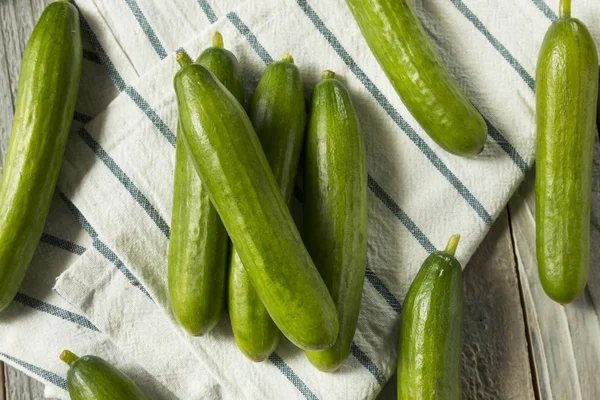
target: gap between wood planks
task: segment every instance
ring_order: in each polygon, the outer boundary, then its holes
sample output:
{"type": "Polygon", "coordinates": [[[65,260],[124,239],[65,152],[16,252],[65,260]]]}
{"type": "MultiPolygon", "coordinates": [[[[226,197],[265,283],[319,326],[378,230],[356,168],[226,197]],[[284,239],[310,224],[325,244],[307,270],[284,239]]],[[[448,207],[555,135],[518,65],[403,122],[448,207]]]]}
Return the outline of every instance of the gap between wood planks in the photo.
{"type": "Polygon", "coordinates": [[[2,362],[0,362],[0,400],[5,400],[5,391],[6,393],[5,386],[5,378],[4,363],[2,362]]]}
{"type": "Polygon", "coordinates": [[[537,400],[541,400],[538,376],[535,361],[533,345],[529,329],[529,323],[527,310],[525,305],[525,301],[523,291],[523,284],[519,270],[519,261],[516,252],[516,246],[512,223],[510,208],[507,203],[506,210],[508,217],[508,225],[514,262],[515,272],[517,278],[521,308],[523,313],[523,319],[525,331],[524,333],[527,341],[527,350],[531,375],[533,391],[534,391],[534,395],[537,400]]]}

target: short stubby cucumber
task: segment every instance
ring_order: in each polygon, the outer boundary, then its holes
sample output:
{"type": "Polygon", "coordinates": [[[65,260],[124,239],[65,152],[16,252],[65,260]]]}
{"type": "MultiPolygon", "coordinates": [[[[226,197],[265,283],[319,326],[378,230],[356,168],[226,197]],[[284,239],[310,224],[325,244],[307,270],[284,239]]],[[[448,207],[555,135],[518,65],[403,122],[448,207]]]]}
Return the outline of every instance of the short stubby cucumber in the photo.
{"type": "Polygon", "coordinates": [[[71,400],[147,400],[147,398],[141,390],[130,378],[106,361],[96,356],[89,355],[80,357],[65,349],[59,357],[70,366],[67,376],[67,387],[71,400]]]}
{"type": "Polygon", "coordinates": [[[481,152],[487,139],[487,126],[483,118],[460,89],[445,67],[441,58],[437,53],[417,16],[410,0],[346,0],[368,45],[398,94],[409,111],[430,137],[441,147],[451,153],[462,156],[473,156],[481,152]]]}
{"type": "Polygon", "coordinates": [[[598,57],[596,48],[590,33],[582,22],[570,16],[570,0],[561,0],[560,17],[550,27],[543,41],[537,64],[537,150],[536,173],[536,244],[538,267],[541,283],[548,296],[559,303],[568,303],[574,301],[584,289],[588,278],[589,268],[591,203],[592,199],[592,178],[596,109],[598,98],[598,57]]]}
{"type": "MultiPolygon", "coordinates": [[[[211,330],[219,321],[224,307],[228,249],[229,238],[218,214],[211,202],[207,191],[201,181],[191,160],[184,140],[177,140],[176,151],[173,202],[170,243],[168,257],[168,281],[170,301],[174,316],[183,328],[191,335],[202,335],[211,330]]],[[[198,58],[197,62],[207,67],[242,104],[244,96],[240,67],[234,55],[223,47],[223,40],[220,33],[216,32],[213,38],[213,47],[208,48],[198,58]]],[[[180,129],[178,129],[178,138],[182,137],[180,129]]]]}
{"type": "Polygon", "coordinates": [[[40,240],[56,186],[77,101],[82,69],[82,46],[78,10],[67,1],[57,1],[47,6],[37,23],[26,47],[21,66],[14,119],[0,187],[0,311],[6,308],[17,293],[40,240]]]}
{"type": "MultiPolygon", "coordinates": [[[[285,202],[289,205],[292,197],[298,165],[303,143],[306,120],[303,82],[299,71],[290,55],[286,54],[282,60],[270,64],[263,73],[251,101],[249,115],[285,202]]],[[[280,333],[251,284],[250,279],[234,249],[231,256],[228,298],[229,313],[235,339],[241,351],[252,361],[261,361],[267,358],[275,349],[279,341],[280,333]]]]}
{"type": "Polygon", "coordinates": [[[337,308],[339,324],[339,335],[333,347],[319,352],[306,352],[309,361],[321,371],[335,371],[349,355],[356,328],[361,301],[367,254],[367,177],[366,154],[363,136],[349,93],[342,83],[334,77],[333,72],[325,71],[322,79],[313,90],[308,130],[305,148],[304,173],[304,239],[308,250],[327,286],[337,308]]]}
{"type": "Polygon", "coordinates": [[[183,137],[187,144],[194,164],[203,182],[208,188],[212,202],[217,210],[257,293],[279,329],[296,345],[304,349],[319,350],[333,346],[338,333],[338,321],[334,304],[304,245],[276,181],[252,124],[241,105],[205,67],[191,63],[185,52],[177,52],[182,68],[175,77],[174,84],[177,95],[183,137]]]}
{"type": "Polygon", "coordinates": [[[461,361],[463,330],[463,292],[462,267],[454,255],[459,239],[459,235],[454,235],[450,239],[444,251],[436,251],[426,258],[410,287],[402,307],[399,337],[397,380],[398,400],[461,400],[461,361]]]}

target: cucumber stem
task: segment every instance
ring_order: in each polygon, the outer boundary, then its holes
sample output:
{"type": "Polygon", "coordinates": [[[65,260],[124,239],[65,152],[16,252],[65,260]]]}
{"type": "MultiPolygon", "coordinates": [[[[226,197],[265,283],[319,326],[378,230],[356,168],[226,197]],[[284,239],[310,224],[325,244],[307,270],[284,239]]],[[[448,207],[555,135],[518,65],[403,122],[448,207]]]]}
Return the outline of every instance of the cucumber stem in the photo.
{"type": "Polygon", "coordinates": [[[224,46],[223,37],[221,33],[217,31],[216,31],[213,36],[212,41],[213,47],[223,48],[224,46]]]}
{"type": "Polygon", "coordinates": [[[322,74],[321,78],[324,79],[334,79],[335,77],[335,72],[334,72],[330,70],[325,70],[322,74]]]}
{"type": "Polygon", "coordinates": [[[447,253],[450,255],[454,256],[460,239],[460,235],[459,234],[455,234],[450,237],[450,238],[446,246],[445,251],[447,253]]]}
{"type": "Polygon", "coordinates": [[[77,360],[80,358],[69,350],[63,350],[63,351],[60,355],[60,359],[64,362],[70,366],[77,360]]]}
{"type": "Polygon", "coordinates": [[[571,16],[571,0],[562,0],[560,1],[559,10],[559,17],[562,18],[567,18],[571,16]]]}
{"type": "Polygon", "coordinates": [[[192,64],[192,61],[188,54],[183,50],[178,50],[176,54],[176,59],[182,69],[188,65],[192,64]]]}
{"type": "Polygon", "coordinates": [[[282,61],[292,63],[294,63],[294,59],[293,59],[292,55],[286,52],[286,53],[283,54],[282,61]]]}

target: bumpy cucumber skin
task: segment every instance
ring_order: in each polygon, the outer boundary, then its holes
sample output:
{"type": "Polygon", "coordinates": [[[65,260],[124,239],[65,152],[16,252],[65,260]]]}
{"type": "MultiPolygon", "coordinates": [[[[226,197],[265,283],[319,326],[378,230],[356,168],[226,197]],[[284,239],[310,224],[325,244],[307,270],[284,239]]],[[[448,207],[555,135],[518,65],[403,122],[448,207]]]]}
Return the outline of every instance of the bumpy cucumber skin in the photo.
{"type": "Polygon", "coordinates": [[[538,270],[543,288],[550,298],[562,304],[574,301],[585,288],[589,270],[590,220],[592,188],[592,175],[596,110],[598,98],[598,56],[593,40],[584,24],[575,18],[563,17],[553,23],[545,36],[538,60],[537,71],[537,123],[538,129],[536,175],[536,221],[538,270]]]}
{"type": "Polygon", "coordinates": [[[366,265],[367,245],[367,178],[366,155],[363,136],[349,93],[340,81],[333,79],[325,79],[318,83],[313,92],[305,152],[304,175],[304,237],[307,248],[327,286],[337,308],[339,324],[339,334],[334,346],[321,352],[306,352],[309,361],[321,371],[335,371],[349,355],[359,313],[366,265]]]}
{"type": "Polygon", "coordinates": [[[244,91],[242,75],[242,71],[238,61],[234,54],[228,50],[221,47],[211,47],[202,52],[202,53],[195,62],[204,66],[210,70],[216,77],[243,106],[244,104],[244,91]]]}
{"type": "Polygon", "coordinates": [[[83,356],[72,363],[67,375],[67,387],[71,400],[147,400],[147,398],[135,383],[130,378],[101,358],[94,356],[83,356]]]}
{"type": "Polygon", "coordinates": [[[0,311],[8,306],[18,291],[41,237],[59,174],[73,117],[79,89],[82,64],[82,46],[77,8],[67,2],[54,2],[47,6],[36,25],[27,45],[21,67],[14,120],[0,188],[0,311]]]}
{"type": "Polygon", "coordinates": [[[445,67],[441,58],[437,53],[417,16],[410,0],[346,0],[368,45],[393,86],[412,115],[434,141],[441,147],[451,153],[462,156],[474,156],[481,152],[487,139],[487,126],[483,118],[460,89],[445,67]]]}
{"type": "Polygon", "coordinates": [[[403,304],[401,318],[399,340],[399,355],[397,375],[399,400],[461,400],[461,360],[463,329],[463,286],[461,265],[454,257],[440,250],[430,255],[424,262],[409,290],[403,304]]]}
{"type": "Polygon", "coordinates": [[[200,65],[193,64],[184,67],[176,76],[174,84],[177,95],[183,136],[187,144],[200,177],[210,191],[211,199],[216,208],[261,300],[276,324],[285,336],[300,348],[313,350],[324,349],[332,346],[338,334],[338,323],[335,306],[322,279],[312,261],[289,212],[249,118],[242,107],[208,70],[200,65]]]}
{"type": "Polygon", "coordinates": [[[236,252],[232,250],[230,261],[228,300],[229,314],[236,344],[242,353],[249,359],[255,362],[264,361],[276,348],[280,339],[280,332],[259,297],[251,282],[250,278],[236,252]]]}
{"type": "MultiPolygon", "coordinates": [[[[174,316],[182,327],[191,335],[196,336],[205,334],[214,328],[219,321],[224,307],[229,240],[227,233],[216,210],[212,204],[207,190],[202,183],[191,160],[184,140],[178,140],[176,147],[173,204],[170,241],[168,257],[168,282],[170,301],[174,316]]],[[[208,68],[242,105],[244,100],[244,92],[241,75],[241,69],[235,56],[229,51],[221,47],[212,47],[207,49],[198,57],[197,62],[208,68]]],[[[183,136],[178,126],[178,138],[183,136]]]]}
{"type": "Polygon", "coordinates": [[[204,334],[211,330],[219,321],[224,307],[224,293],[229,239],[217,212],[212,205],[206,189],[200,180],[192,163],[179,128],[176,149],[173,207],[168,258],[168,282],[170,301],[174,316],[182,327],[191,335],[196,336],[204,334]]]}
{"type": "MultiPolygon", "coordinates": [[[[306,119],[303,84],[299,69],[290,61],[278,61],[269,65],[264,72],[251,101],[249,116],[251,120],[286,204],[291,202],[298,165],[303,143],[306,119]]],[[[228,300],[230,317],[235,340],[241,351],[252,361],[263,361],[276,349],[281,334],[257,294],[234,248],[231,256],[228,300]]]]}

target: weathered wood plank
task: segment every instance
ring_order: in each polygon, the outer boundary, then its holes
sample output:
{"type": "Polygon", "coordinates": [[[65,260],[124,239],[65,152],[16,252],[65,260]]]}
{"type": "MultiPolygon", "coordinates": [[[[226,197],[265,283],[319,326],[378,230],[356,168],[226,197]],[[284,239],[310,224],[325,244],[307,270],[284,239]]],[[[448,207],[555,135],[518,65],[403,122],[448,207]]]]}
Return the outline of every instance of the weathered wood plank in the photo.
{"type": "MultiPolygon", "coordinates": [[[[28,39],[39,16],[45,7],[52,0],[33,0],[29,2],[12,1],[0,1],[0,92],[3,96],[0,96],[0,172],[3,165],[11,129],[17,88],[22,56],[28,39]]],[[[0,376],[0,400],[18,400],[33,399],[38,400],[43,398],[43,385],[16,369],[0,363],[2,372],[0,376]]]]}
{"type": "Polygon", "coordinates": [[[28,376],[13,368],[7,367],[6,370],[6,400],[40,400],[44,398],[43,391],[44,393],[44,386],[39,382],[28,377],[28,376]]]}
{"type": "Polygon", "coordinates": [[[5,400],[5,376],[4,363],[2,362],[0,362],[0,400],[5,400]]]}
{"type": "Polygon", "coordinates": [[[465,331],[463,351],[463,399],[484,400],[518,399],[523,400],[535,398],[533,389],[524,317],[522,310],[512,243],[507,213],[503,211],[465,269],[464,274],[465,300],[465,331]]]}
{"type": "MultiPolygon", "coordinates": [[[[465,303],[465,322],[463,356],[463,400],[535,399],[534,395],[523,311],[522,310],[512,243],[507,214],[505,211],[498,219],[467,266],[464,271],[465,303]]],[[[378,398],[380,400],[391,400],[396,398],[396,377],[394,376],[384,388],[378,398]]]]}
{"type": "Polygon", "coordinates": [[[3,165],[12,123],[14,110],[13,105],[11,83],[8,65],[12,63],[9,59],[6,49],[7,44],[11,41],[8,37],[8,33],[4,27],[5,24],[11,24],[5,21],[6,8],[8,8],[8,2],[0,2],[0,42],[0,76],[0,109],[0,173],[3,165]]]}
{"type": "Polygon", "coordinates": [[[0,46],[0,93],[3,93],[0,97],[0,166],[3,165],[11,129],[22,56],[28,40],[37,20],[45,7],[53,0],[38,0],[22,1],[11,0],[7,1],[0,1],[0,38],[2,42],[0,46]]]}
{"type": "Polygon", "coordinates": [[[530,173],[509,204],[509,208],[522,289],[536,375],[536,383],[542,399],[579,399],[584,400],[600,398],[600,381],[597,377],[600,366],[600,311],[598,307],[600,303],[600,226],[600,146],[597,138],[593,190],[592,222],[591,235],[591,266],[590,281],[584,294],[575,302],[566,306],[561,306],[548,298],[541,287],[537,270],[535,247],[535,209],[534,174],[530,173]]]}

